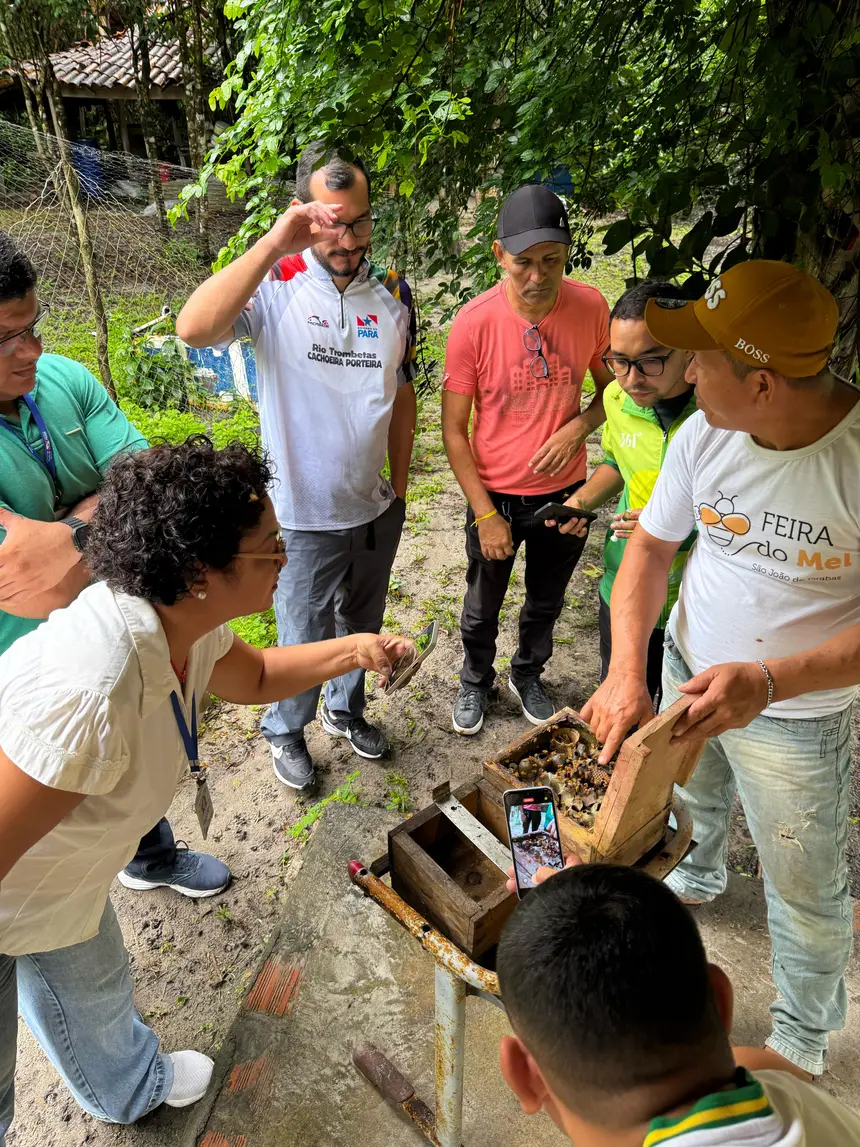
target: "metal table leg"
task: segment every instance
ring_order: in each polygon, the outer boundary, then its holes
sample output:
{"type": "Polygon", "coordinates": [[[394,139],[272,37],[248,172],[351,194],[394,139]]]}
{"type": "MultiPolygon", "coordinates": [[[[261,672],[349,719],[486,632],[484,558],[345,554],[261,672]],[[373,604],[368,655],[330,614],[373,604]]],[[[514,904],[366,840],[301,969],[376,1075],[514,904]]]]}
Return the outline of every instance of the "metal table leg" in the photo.
{"type": "Polygon", "coordinates": [[[461,1147],[462,1127],[466,985],[458,976],[437,962],[435,973],[435,1017],[436,1139],[440,1147],[461,1147]]]}

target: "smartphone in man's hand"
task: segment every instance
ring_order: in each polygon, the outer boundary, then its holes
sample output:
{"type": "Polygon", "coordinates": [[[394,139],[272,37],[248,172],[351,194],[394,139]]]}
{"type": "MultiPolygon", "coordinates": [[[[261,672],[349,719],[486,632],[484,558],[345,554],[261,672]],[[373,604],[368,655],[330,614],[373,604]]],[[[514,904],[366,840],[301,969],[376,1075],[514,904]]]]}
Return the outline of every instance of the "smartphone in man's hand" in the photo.
{"type": "Polygon", "coordinates": [[[547,867],[563,869],[564,861],[560,841],[557,816],[552,789],[546,786],[506,790],[503,797],[510,845],[513,859],[517,894],[520,899],[535,887],[533,877],[540,868],[547,867]]]}
{"type": "Polygon", "coordinates": [[[591,511],[585,510],[555,502],[548,502],[533,513],[535,519],[542,522],[553,521],[563,524],[575,519],[582,520],[589,524],[596,520],[597,514],[591,511]]]}

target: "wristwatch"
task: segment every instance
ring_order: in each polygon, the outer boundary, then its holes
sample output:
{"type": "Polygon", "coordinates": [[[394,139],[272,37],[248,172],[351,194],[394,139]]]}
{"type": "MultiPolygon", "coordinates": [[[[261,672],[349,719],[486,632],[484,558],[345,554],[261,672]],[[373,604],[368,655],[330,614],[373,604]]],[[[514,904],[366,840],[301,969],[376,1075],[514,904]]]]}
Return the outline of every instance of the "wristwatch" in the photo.
{"type": "Polygon", "coordinates": [[[90,532],[91,527],[89,523],[75,517],[68,517],[60,520],[71,528],[72,534],[72,540],[75,548],[79,553],[83,554],[90,532]]]}

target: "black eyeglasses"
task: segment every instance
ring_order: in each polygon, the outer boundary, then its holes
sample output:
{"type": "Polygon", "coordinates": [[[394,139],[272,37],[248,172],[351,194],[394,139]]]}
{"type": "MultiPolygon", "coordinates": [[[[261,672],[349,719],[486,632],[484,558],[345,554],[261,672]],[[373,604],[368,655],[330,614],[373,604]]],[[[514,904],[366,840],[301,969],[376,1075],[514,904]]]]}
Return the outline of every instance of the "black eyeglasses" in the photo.
{"type": "Polygon", "coordinates": [[[21,330],[0,338],[0,356],[7,357],[13,354],[19,341],[32,334],[35,339],[40,337],[39,327],[50,309],[49,304],[40,304],[39,312],[33,322],[21,330]]]}
{"type": "Polygon", "coordinates": [[[676,351],[671,349],[668,354],[660,356],[649,356],[637,359],[631,359],[619,356],[607,355],[602,356],[602,363],[617,377],[626,377],[633,366],[643,375],[649,377],[656,377],[662,375],[667,361],[676,351]]]}
{"type": "Polygon", "coordinates": [[[338,230],[338,238],[342,238],[345,234],[347,230],[350,230],[356,238],[366,238],[370,236],[373,231],[377,221],[376,217],[362,218],[351,223],[340,221],[336,221],[332,226],[333,229],[338,230]]]}
{"type": "Polygon", "coordinates": [[[530,374],[535,378],[548,378],[550,373],[547,360],[543,353],[543,347],[542,338],[538,326],[534,325],[523,332],[523,344],[526,350],[534,355],[529,363],[530,374]]]}

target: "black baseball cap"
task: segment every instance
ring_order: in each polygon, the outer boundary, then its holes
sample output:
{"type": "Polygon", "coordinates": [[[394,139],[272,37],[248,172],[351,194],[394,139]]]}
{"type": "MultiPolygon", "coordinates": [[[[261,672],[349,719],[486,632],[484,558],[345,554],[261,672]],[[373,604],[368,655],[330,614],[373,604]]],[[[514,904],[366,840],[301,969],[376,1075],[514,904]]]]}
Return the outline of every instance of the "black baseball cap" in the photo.
{"type": "Polygon", "coordinates": [[[504,202],[498,219],[497,232],[498,239],[511,254],[518,255],[530,247],[542,242],[556,242],[569,245],[571,241],[567,212],[561,200],[546,187],[540,184],[529,184],[518,189],[504,202]]]}

